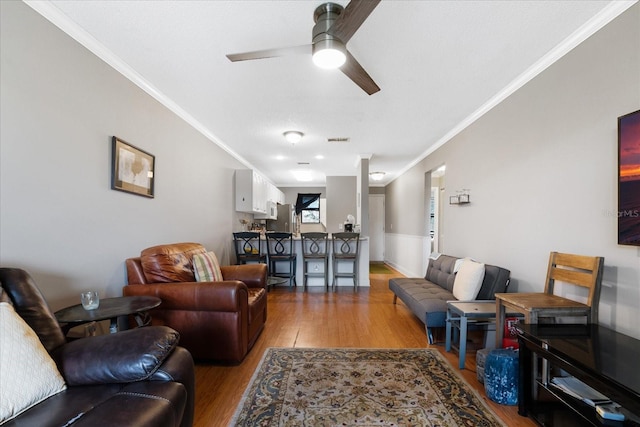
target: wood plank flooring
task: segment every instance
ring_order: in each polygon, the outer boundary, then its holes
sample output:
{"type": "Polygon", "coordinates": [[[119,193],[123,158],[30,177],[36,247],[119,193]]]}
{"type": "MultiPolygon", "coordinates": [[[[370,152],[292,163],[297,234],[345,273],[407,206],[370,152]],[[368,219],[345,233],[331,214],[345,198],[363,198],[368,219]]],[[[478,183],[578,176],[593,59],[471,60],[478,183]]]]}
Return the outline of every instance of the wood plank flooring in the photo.
{"type": "MultiPolygon", "coordinates": [[[[300,285],[292,290],[282,285],[271,290],[268,296],[268,319],[262,334],[244,361],[237,366],[223,366],[205,363],[196,363],[196,386],[195,427],[227,426],[265,350],[270,347],[355,348],[437,348],[457,370],[458,359],[456,353],[447,353],[444,349],[444,336],[435,345],[428,345],[423,324],[399,301],[393,305],[393,294],[388,288],[388,278],[403,276],[398,272],[394,275],[370,274],[371,288],[361,288],[355,293],[351,287],[340,287],[337,292],[325,293],[322,288],[311,288],[305,293],[300,285]]],[[[486,398],[483,385],[477,382],[475,368],[475,352],[467,351],[466,368],[460,372],[467,382],[477,389],[482,397],[508,426],[521,427],[536,426],[534,422],[517,414],[517,407],[495,404],[486,398]]]]}

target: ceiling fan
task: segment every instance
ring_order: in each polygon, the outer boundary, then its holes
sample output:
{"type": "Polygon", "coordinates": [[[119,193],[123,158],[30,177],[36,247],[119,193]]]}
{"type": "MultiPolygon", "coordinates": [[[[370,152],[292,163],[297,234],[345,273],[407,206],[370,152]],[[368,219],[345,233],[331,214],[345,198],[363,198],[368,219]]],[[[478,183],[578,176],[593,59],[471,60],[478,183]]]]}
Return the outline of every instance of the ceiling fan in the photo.
{"type": "Polygon", "coordinates": [[[378,86],[364,69],[346,48],[346,44],[379,3],[382,0],[353,0],[344,8],[340,5],[330,2],[322,4],[315,9],[314,17],[315,24],[312,32],[312,44],[308,45],[270,49],[226,55],[229,60],[233,62],[248,60],[261,59],[296,54],[305,54],[312,53],[314,62],[319,66],[325,68],[339,68],[349,78],[368,94],[372,95],[380,90],[378,86]]]}

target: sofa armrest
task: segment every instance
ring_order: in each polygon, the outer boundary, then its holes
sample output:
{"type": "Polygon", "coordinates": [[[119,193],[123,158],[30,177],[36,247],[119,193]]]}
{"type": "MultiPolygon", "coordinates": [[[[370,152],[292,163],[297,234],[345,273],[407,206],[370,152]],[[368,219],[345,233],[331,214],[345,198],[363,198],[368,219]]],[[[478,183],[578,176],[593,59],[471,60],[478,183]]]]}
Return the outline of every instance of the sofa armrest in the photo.
{"type": "Polygon", "coordinates": [[[268,269],[266,264],[245,264],[243,265],[236,265],[222,266],[221,270],[224,280],[237,280],[244,283],[251,288],[258,287],[267,289],[267,279],[268,269]]]}
{"type": "Polygon", "coordinates": [[[70,342],[62,346],[54,352],[53,356],[68,386],[116,383],[126,383],[144,380],[148,379],[158,368],[175,348],[179,340],[179,333],[172,329],[164,326],[153,326],[120,332],[113,334],[85,338],[70,342]]]}
{"type": "Polygon", "coordinates": [[[128,285],[123,288],[123,295],[128,296],[138,296],[142,295],[159,297],[163,302],[156,310],[216,311],[225,312],[235,312],[240,311],[242,307],[246,307],[248,299],[248,290],[246,285],[239,281],[224,281],[220,282],[188,282],[128,285]]]}

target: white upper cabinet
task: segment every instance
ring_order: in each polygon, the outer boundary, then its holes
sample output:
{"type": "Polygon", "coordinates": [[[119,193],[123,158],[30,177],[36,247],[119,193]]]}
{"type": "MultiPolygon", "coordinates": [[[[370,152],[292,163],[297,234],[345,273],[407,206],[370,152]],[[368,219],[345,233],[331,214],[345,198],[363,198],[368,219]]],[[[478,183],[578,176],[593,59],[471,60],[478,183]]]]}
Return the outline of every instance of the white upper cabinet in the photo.
{"type": "Polygon", "coordinates": [[[244,169],[246,170],[236,170],[235,174],[236,196],[236,211],[241,212],[252,213],[256,215],[255,219],[275,219],[272,213],[274,207],[277,203],[284,204],[284,193],[259,174],[252,170],[244,169]]]}
{"type": "Polygon", "coordinates": [[[265,182],[263,178],[252,170],[236,170],[235,176],[236,194],[236,211],[250,213],[265,213],[266,209],[265,182]]]}

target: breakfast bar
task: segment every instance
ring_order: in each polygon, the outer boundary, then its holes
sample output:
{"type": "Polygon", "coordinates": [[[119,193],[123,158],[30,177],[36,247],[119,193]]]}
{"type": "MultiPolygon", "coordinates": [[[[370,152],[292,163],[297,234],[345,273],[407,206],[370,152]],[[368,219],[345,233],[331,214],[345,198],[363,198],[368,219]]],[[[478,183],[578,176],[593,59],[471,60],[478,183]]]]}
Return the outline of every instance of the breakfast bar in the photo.
{"type": "MultiPolygon", "coordinates": [[[[361,235],[359,245],[359,253],[357,262],[358,270],[358,287],[369,287],[369,238],[361,235]]],[[[299,287],[304,284],[302,239],[300,235],[293,234],[293,250],[296,255],[296,282],[299,287]]],[[[312,287],[324,287],[324,278],[320,277],[307,277],[307,286],[312,287]]],[[[307,269],[315,272],[321,272],[324,267],[322,260],[316,261],[309,261],[307,265],[307,269]]],[[[337,277],[336,287],[353,287],[353,281],[349,278],[345,278],[337,277]]],[[[329,249],[329,264],[327,274],[329,286],[331,286],[333,275],[333,264],[331,260],[334,253],[329,249]]],[[[266,237],[261,233],[260,240],[260,250],[262,255],[267,254],[266,237]]],[[[338,272],[343,273],[351,271],[349,265],[338,264],[338,272]]],[[[329,246],[331,247],[332,234],[329,234],[329,246]]],[[[279,267],[278,272],[282,271],[279,267]]]]}

